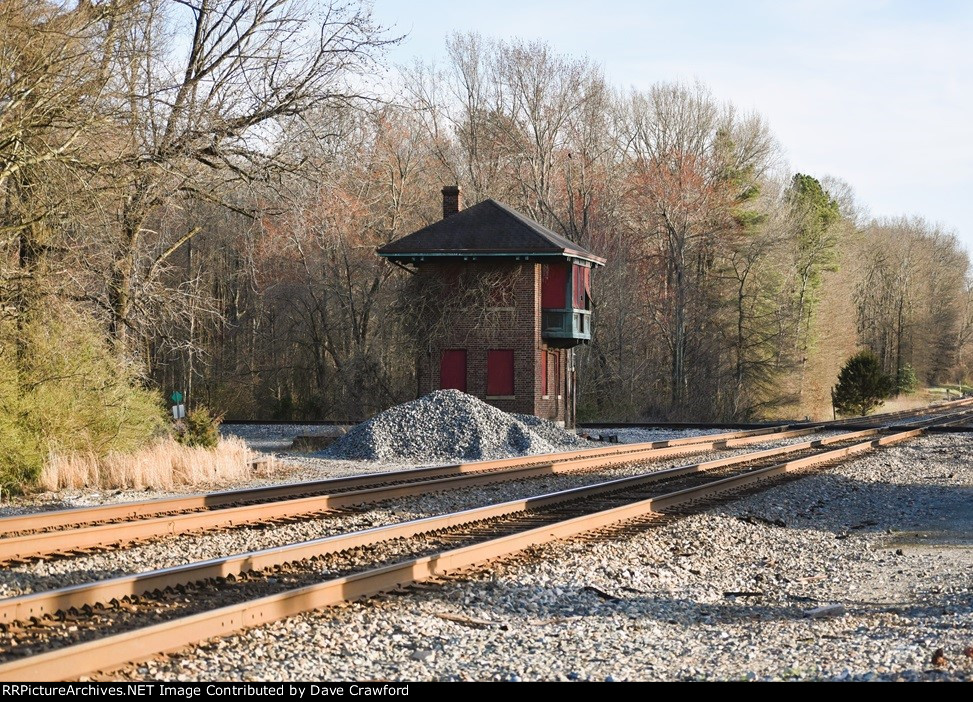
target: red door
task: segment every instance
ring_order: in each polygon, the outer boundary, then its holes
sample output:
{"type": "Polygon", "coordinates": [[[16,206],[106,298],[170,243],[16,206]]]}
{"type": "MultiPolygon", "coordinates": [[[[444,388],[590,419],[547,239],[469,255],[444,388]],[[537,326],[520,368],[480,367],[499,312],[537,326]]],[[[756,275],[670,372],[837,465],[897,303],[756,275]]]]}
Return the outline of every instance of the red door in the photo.
{"type": "Polygon", "coordinates": [[[542,349],[540,352],[540,364],[541,386],[541,396],[549,396],[548,365],[548,352],[542,349]]]}
{"type": "Polygon", "coordinates": [[[466,350],[458,349],[460,350],[453,349],[449,350],[443,350],[441,358],[441,368],[440,389],[456,389],[465,392],[467,388],[467,354],[466,350]]]}

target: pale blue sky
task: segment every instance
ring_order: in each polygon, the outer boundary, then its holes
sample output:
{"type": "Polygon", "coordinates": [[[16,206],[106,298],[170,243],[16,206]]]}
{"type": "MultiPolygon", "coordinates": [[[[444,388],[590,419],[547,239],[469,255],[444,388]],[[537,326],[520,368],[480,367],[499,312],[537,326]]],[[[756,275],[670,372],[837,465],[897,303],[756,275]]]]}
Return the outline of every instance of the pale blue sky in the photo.
{"type": "Polygon", "coordinates": [[[723,0],[599,0],[494,0],[490,2],[431,0],[374,0],[375,19],[409,36],[388,57],[394,63],[441,58],[449,32],[474,30],[488,36],[546,40],[560,52],[589,57],[602,64],[610,81],[622,87],[645,87],[662,80],[702,80],[721,98],[765,115],[783,146],[791,169],[818,176],[833,175],[850,182],[858,199],[874,216],[916,214],[955,230],[969,250],[973,251],[973,6],[969,0],[723,0]]]}

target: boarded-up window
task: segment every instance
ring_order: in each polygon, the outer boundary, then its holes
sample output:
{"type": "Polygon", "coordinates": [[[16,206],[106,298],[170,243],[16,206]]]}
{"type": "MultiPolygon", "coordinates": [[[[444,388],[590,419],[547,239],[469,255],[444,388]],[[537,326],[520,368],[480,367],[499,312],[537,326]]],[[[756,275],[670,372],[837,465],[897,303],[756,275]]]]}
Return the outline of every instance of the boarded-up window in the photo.
{"type": "Polygon", "coordinates": [[[442,351],[440,374],[440,389],[456,389],[465,392],[467,388],[467,351],[452,349],[442,351]]]}
{"type": "Polygon", "coordinates": [[[565,264],[545,264],[542,268],[542,308],[549,309],[566,309],[566,295],[569,267],[565,264]]]}
{"type": "Polygon", "coordinates": [[[590,285],[590,269],[584,266],[578,264],[574,264],[573,269],[573,307],[576,309],[586,309],[586,298],[590,285]]]}
{"type": "Polygon", "coordinates": [[[487,360],[487,396],[514,396],[514,350],[489,350],[487,360]]]}
{"type": "Polygon", "coordinates": [[[541,395],[546,397],[549,393],[548,364],[548,354],[546,350],[541,350],[540,355],[541,395]]]}

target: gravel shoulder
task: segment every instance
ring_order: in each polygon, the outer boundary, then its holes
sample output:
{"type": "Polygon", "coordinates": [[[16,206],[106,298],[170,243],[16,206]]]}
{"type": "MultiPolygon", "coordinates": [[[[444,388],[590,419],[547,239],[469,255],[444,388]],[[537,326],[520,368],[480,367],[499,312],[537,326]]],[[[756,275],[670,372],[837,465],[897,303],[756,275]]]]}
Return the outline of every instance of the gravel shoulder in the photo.
{"type": "Polygon", "coordinates": [[[289,450],[296,436],[325,436],[334,428],[315,425],[233,425],[221,428],[222,434],[242,437],[251,449],[259,455],[272,459],[269,469],[263,468],[247,480],[200,484],[179,492],[149,489],[139,490],[121,490],[75,489],[58,492],[46,492],[8,498],[0,505],[0,517],[41,511],[175,497],[202,492],[247,488],[280,483],[301,482],[434,465],[442,465],[448,462],[419,463],[404,461],[379,461],[324,459],[289,450]]]}
{"type": "MultiPolygon", "coordinates": [[[[337,427],[326,425],[264,424],[235,424],[221,426],[221,432],[226,436],[236,436],[243,439],[253,451],[273,459],[271,468],[244,481],[228,482],[200,485],[182,492],[151,490],[67,490],[56,493],[48,492],[10,498],[0,504],[0,517],[40,511],[64,509],[122,502],[174,497],[190,493],[253,487],[284,482],[300,482],[430,466],[452,464],[456,460],[420,461],[394,460],[356,460],[331,458],[290,450],[297,436],[334,436],[337,427]]],[[[626,430],[611,431],[618,434],[621,443],[633,443],[699,435],[706,432],[691,430],[626,430]]],[[[559,450],[573,450],[580,446],[560,446],[559,450]]],[[[607,444],[591,443],[589,447],[596,448],[607,444]]]]}
{"type": "Polygon", "coordinates": [[[202,645],[167,660],[138,665],[115,676],[175,680],[218,679],[571,680],[790,679],[973,679],[973,661],[963,651],[973,644],[973,442],[963,435],[937,435],[878,453],[637,535],[596,542],[580,540],[555,544],[443,585],[297,617],[202,645]],[[931,659],[942,648],[946,661],[936,667],[931,659]],[[466,624],[442,617],[468,617],[466,624]],[[824,616],[809,615],[822,607],[824,616]]]}
{"type": "MultiPolygon", "coordinates": [[[[559,474],[523,480],[496,483],[399,499],[364,507],[361,513],[339,513],[277,525],[243,525],[239,528],[178,535],[103,552],[13,566],[0,571],[0,597],[9,597],[112,577],[292,543],[521,498],[696,462],[715,457],[710,453],[688,455],[644,463],[623,465],[601,470],[559,474]]],[[[738,455],[763,448],[807,440],[801,437],[770,444],[757,444],[721,452],[719,456],[738,455]]],[[[307,462],[330,463],[322,459],[307,458],[307,462]]],[[[317,465],[317,469],[330,472],[333,468],[317,465]]]]}

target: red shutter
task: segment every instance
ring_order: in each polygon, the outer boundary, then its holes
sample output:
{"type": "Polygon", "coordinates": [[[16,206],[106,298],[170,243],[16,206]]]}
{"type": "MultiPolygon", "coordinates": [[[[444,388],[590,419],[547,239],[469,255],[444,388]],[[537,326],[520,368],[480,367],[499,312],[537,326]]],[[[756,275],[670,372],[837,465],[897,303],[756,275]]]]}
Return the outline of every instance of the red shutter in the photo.
{"type": "Polygon", "coordinates": [[[457,350],[443,350],[441,358],[441,368],[440,389],[456,389],[465,392],[467,388],[467,354],[466,350],[457,350]]]}
{"type": "Polygon", "coordinates": [[[489,350],[487,360],[487,396],[514,396],[514,350],[489,350]]]}
{"type": "Polygon", "coordinates": [[[542,309],[566,309],[566,295],[568,268],[567,264],[545,264],[542,269],[542,309]]]}
{"type": "Polygon", "coordinates": [[[546,350],[541,350],[540,355],[541,392],[541,396],[546,396],[549,394],[548,389],[549,385],[548,374],[548,354],[546,350]]]}

